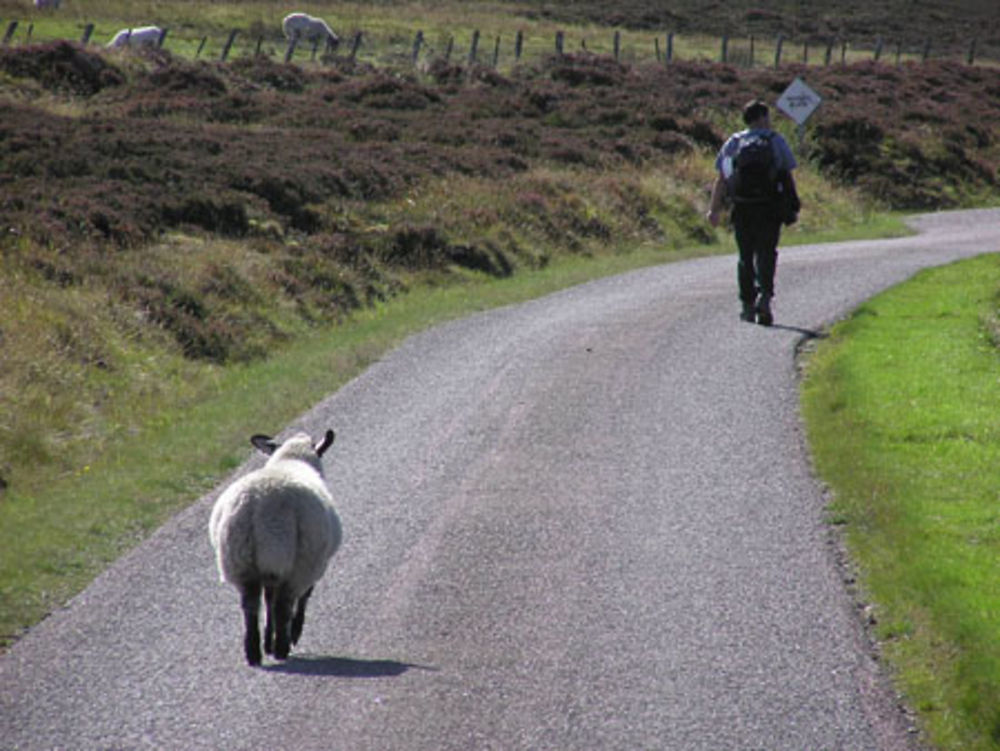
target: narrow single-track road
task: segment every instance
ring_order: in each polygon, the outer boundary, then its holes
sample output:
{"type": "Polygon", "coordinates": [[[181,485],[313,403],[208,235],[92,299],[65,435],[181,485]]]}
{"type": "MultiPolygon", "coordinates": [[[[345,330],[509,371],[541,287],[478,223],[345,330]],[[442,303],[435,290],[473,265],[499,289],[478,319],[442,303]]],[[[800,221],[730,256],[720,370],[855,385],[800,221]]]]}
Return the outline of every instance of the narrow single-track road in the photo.
{"type": "Polygon", "coordinates": [[[840,572],[800,425],[794,355],[799,342],[870,296],[926,267],[1000,248],[1000,211],[977,211],[920,218],[921,236],[782,250],[773,329],[739,322],[734,258],[709,258],[632,272],[442,326],[412,338],[296,423],[315,434],[332,425],[339,438],[324,460],[345,526],[345,543],[314,595],[302,642],[290,661],[251,670],[243,662],[241,616],[235,590],[218,582],[206,529],[213,495],[197,501],[0,657],[0,749],[308,749],[440,751],[447,749],[789,749],[905,749],[912,740],[871,653],[840,572]]]}

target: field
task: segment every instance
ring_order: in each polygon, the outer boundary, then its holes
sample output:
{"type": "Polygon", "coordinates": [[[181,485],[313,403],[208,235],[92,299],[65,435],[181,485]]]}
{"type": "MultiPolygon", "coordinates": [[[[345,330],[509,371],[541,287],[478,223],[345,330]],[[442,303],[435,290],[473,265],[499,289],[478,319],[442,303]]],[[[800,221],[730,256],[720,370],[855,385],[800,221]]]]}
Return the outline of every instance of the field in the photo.
{"type": "MultiPolygon", "coordinates": [[[[743,2],[731,3],[592,3],[347,3],[309,6],[346,33],[364,29],[363,55],[300,56],[284,65],[278,21],[288,8],[278,3],[105,3],[40,12],[0,0],[0,19],[34,23],[33,40],[0,48],[0,440],[0,641],[9,640],[233,465],[237,457],[227,453],[179,479],[149,478],[150,486],[88,484],[88,476],[188,448],[175,424],[227,390],[242,394],[244,381],[315,337],[336,337],[416,290],[479,291],[482,280],[541,276],[566,261],[640,254],[650,262],[730,249],[725,233],[714,233],[702,219],[716,150],[751,96],[773,100],[798,75],[823,95],[824,103],[800,145],[788,120],[779,125],[797,148],[805,210],[789,240],[829,230],[864,232],[874,212],[975,206],[1000,203],[1000,32],[993,2],[902,0],[886,3],[743,2]],[[739,67],[716,62],[719,35],[773,37],[780,32],[797,45],[851,39],[849,64],[739,67]],[[68,42],[94,22],[100,42],[120,27],[149,21],[172,27],[165,50],[109,52],[68,42]],[[934,33],[933,56],[927,63],[871,60],[877,35],[917,52],[934,33]],[[529,42],[521,63],[487,64],[493,39],[523,27],[529,42]],[[448,38],[465,39],[481,28],[485,53],[473,64],[462,54],[442,58],[448,38]],[[667,64],[653,55],[652,36],[677,32],[679,57],[667,64]],[[229,61],[219,62],[218,46],[232,27],[243,31],[229,61]],[[408,53],[417,28],[425,31],[428,46],[415,67],[408,53]],[[626,51],[617,62],[609,53],[613,30],[622,30],[626,51]],[[565,55],[553,55],[551,39],[562,28],[571,42],[565,55]],[[134,445],[169,433],[178,442],[170,447],[134,445]],[[51,508],[74,504],[53,530],[51,508]],[[194,59],[202,36],[211,37],[211,54],[194,59]],[[974,35],[980,62],[963,63],[974,35]]],[[[318,385],[260,407],[260,419],[279,420],[318,385]]],[[[355,369],[375,355],[363,345],[344,356],[355,369]]]]}
{"type": "MultiPolygon", "coordinates": [[[[686,54],[717,52],[722,35],[734,40],[754,37],[760,43],[771,44],[780,34],[792,48],[846,43],[852,50],[871,54],[881,38],[887,54],[896,50],[921,55],[927,50],[934,56],[966,57],[974,43],[976,54],[995,61],[1000,58],[1000,19],[991,0],[888,0],[878,3],[852,0],[824,3],[813,0],[734,0],[730,2],[679,0],[668,4],[631,0],[610,4],[587,0],[541,2],[537,0],[510,0],[505,3],[444,0],[417,2],[383,0],[379,2],[309,3],[302,9],[318,11],[348,40],[358,31],[364,32],[365,55],[375,49],[386,55],[408,58],[416,29],[423,30],[428,47],[441,52],[451,37],[460,47],[468,43],[473,29],[482,32],[483,51],[490,55],[497,36],[509,43],[518,29],[529,39],[524,52],[535,57],[541,50],[551,52],[555,30],[566,30],[569,52],[584,44],[595,51],[610,52],[611,28],[624,32],[627,46],[643,46],[642,55],[652,55],[652,37],[673,33],[686,54]]],[[[291,7],[268,0],[212,4],[210,8],[185,0],[164,2],[105,0],[98,8],[68,2],[59,12],[29,10],[20,0],[1,0],[0,19],[34,23],[42,39],[56,29],[64,38],[79,39],[87,23],[95,23],[94,40],[104,43],[119,28],[155,23],[171,28],[171,44],[193,54],[204,35],[212,40],[205,53],[217,54],[230,29],[239,29],[238,48],[244,48],[263,38],[268,45],[282,46],[279,20],[291,7]]]]}

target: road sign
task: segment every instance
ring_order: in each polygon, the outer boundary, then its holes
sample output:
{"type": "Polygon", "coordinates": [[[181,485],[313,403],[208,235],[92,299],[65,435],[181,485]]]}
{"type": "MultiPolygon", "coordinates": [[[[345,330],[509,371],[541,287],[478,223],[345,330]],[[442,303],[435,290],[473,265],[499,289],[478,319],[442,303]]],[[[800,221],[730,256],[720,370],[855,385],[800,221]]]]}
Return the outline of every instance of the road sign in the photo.
{"type": "Polygon", "coordinates": [[[822,100],[820,96],[799,78],[796,78],[782,94],[777,103],[778,108],[792,119],[800,126],[804,124],[819,106],[822,100]]]}

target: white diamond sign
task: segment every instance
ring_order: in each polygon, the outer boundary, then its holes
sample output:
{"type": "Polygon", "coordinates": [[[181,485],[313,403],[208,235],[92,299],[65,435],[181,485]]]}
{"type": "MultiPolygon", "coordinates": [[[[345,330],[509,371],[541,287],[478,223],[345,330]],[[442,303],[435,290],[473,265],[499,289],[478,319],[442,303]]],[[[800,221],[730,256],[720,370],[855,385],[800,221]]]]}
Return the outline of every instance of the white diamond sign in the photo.
{"type": "Polygon", "coordinates": [[[800,79],[796,78],[783,93],[776,104],[778,108],[801,126],[806,122],[819,106],[821,102],[821,97],[800,79]]]}

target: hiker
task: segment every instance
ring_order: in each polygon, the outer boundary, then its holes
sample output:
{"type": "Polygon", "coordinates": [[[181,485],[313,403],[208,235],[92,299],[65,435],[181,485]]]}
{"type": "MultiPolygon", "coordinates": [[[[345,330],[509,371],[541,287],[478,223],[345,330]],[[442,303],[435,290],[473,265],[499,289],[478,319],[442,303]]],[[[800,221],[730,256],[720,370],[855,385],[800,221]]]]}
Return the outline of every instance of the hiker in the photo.
{"type": "Polygon", "coordinates": [[[773,322],[771,299],[774,294],[774,279],[777,261],[777,248],[782,224],[796,222],[799,204],[792,171],[798,164],[784,137],[771,129],[769,107],[763,102],[756,99],[745,106],[742,117],[747,129],[734,134],[724,143],[716,159],[717,178],[713,187],[710,207],[707,218],[713,227],[718,227],[724,202],[728,199],[733,205],[731,219],[739,251],[738,270],[739,295],[742,305],[740,319],[769,327],[773,322]]]}

